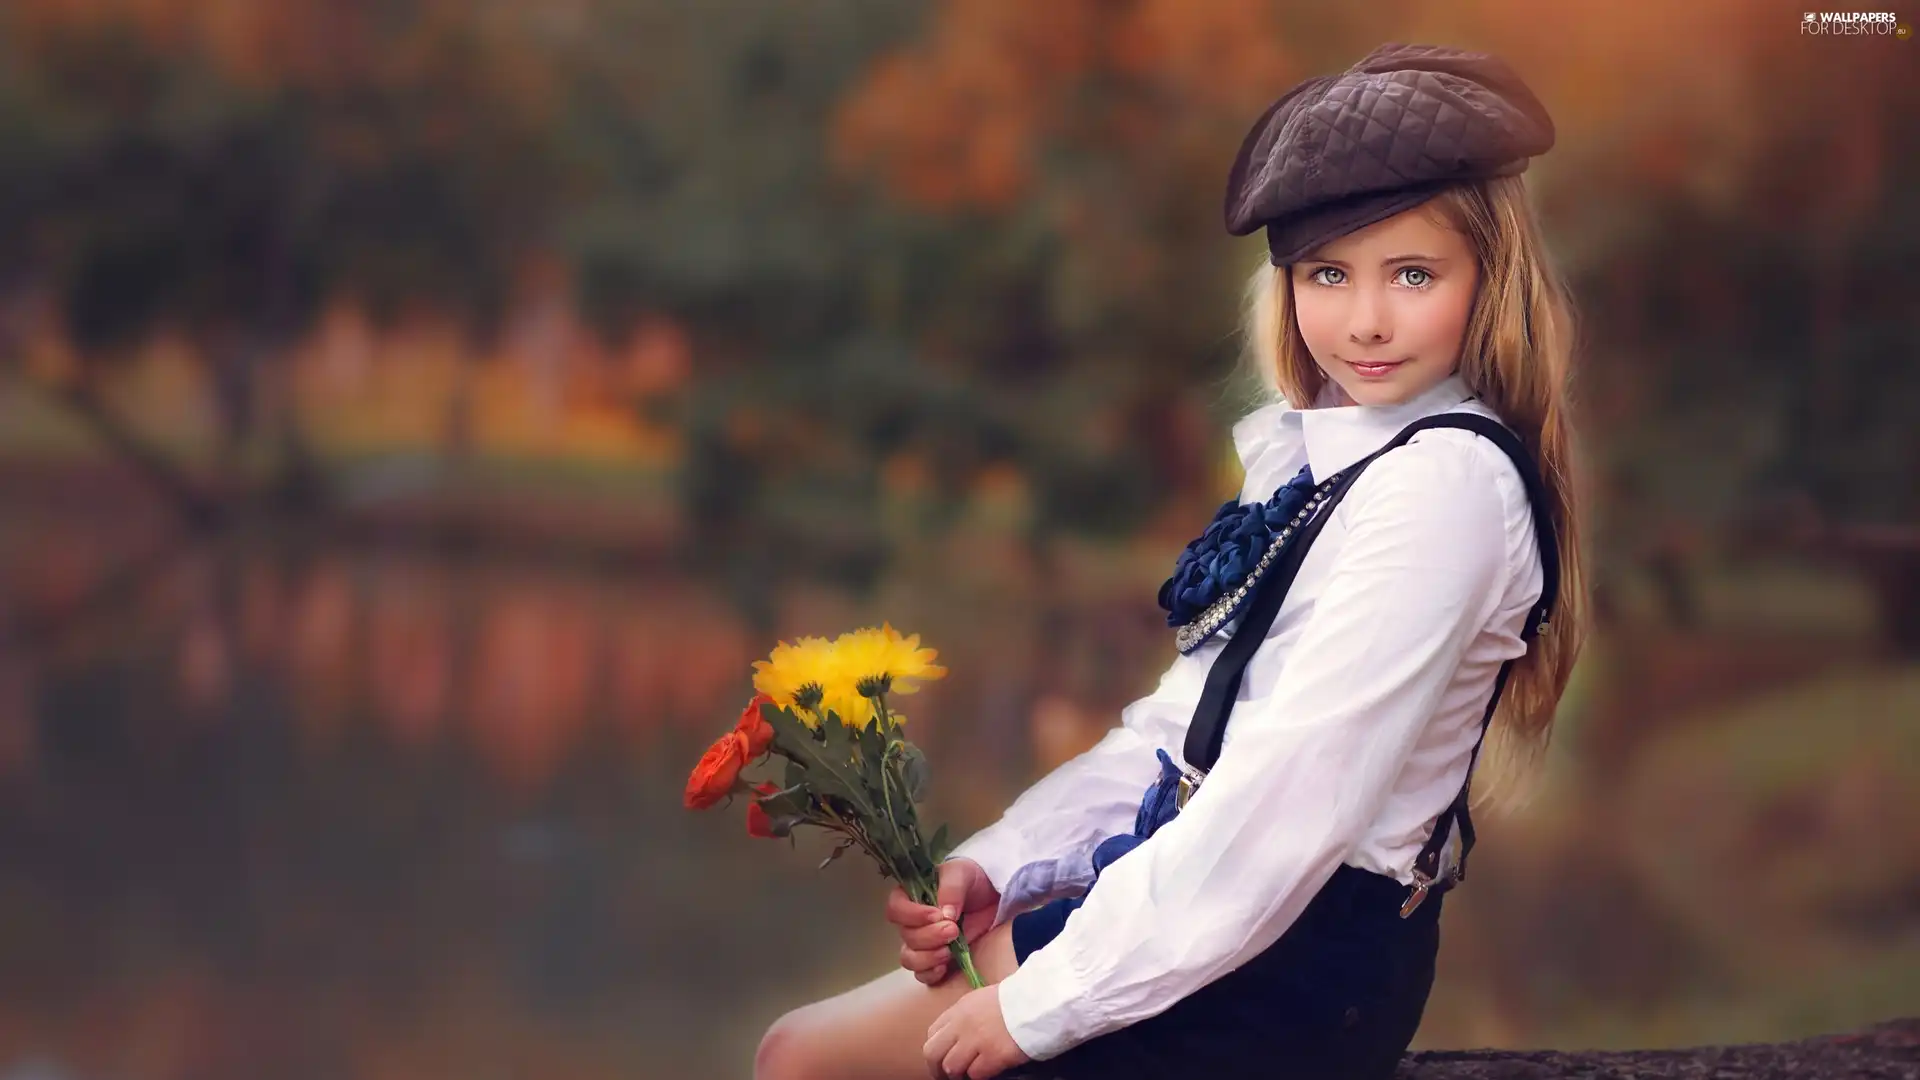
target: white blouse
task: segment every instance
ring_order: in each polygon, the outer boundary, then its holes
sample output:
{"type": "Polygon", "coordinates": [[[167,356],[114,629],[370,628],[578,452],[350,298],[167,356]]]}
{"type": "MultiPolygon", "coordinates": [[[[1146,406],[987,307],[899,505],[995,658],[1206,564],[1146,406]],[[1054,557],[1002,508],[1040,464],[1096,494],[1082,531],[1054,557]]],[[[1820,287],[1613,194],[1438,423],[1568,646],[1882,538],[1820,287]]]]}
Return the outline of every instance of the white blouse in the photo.
{"type": "MultiPolygon", "coordinates": [[[[1499,667],[1526,650],[1519,633],[1542,591],[1543,576],[1527,494],[1517,469],[1494,443],[1464,429],[1423,430],[1362,472],[1311,547],[1265,640],[1248,663],[1216,767],[1177,817],[1108,868],[1061,932],[1000,984],[999,1002],[1011,1036],[1036,1061],[1155,1014],[1257,955],[1280,937],[1342,862],[1411,883],[1412,862],[1462,783],[1499,667]]],[[[1081,892],[1092,879],[1091,852],[1102,839],[1131,830],[1143,792],[1159,775],[1156,747],[1181,762],[1184,737],[1210,667],[1238,619],[1192,653],[1177,655],[1152,692],[1124,707],[1117,726],[1091,749],[1056,768],[950,856],[978,861],[1002,896],[997,922],[1044,899],[1081,892]]],[[[1402,405],[1296,409],[1283,402],[1249,412],[1231,430],[1246,475],[1241,502],[1264,501],[1307,461],[1317,481],[1360,460],[1418,417],[1456,410],[1496,416],[1456,375],[1402,405]]]]}

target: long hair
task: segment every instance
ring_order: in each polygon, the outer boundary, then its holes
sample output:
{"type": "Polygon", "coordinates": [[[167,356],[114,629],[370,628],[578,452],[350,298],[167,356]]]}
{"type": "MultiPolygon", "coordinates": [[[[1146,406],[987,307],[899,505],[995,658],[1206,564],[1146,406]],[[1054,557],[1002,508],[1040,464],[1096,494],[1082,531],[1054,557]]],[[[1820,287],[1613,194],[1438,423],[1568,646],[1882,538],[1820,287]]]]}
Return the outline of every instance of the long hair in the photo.
{"type": "MultiPolygon", "coordinates": [[[[1475,791],[1475,803],[1517,804],[1530,794],[1550,737],[1554,715],[1590,626],[1582,542],[1583,494],[1576,461],[1569,401],[1570,362],[1575,340],[1574,311],[1567,289],[1550,261],[1521,175],[1454,184],[1425,204],[1468,238],[1477,256],[1480,275],[1457,369],[1463,381],[1511,427],[1535,458],[1543,479],[1561,567],[1561,588],[1547,627],[1515,662],[1481,753],[1487,782],[1475,791]]],[[[1329,379],[1311,356],[1295,321],[1291,275],[1263,259],[1246,288],[1246,360],[1268,390],[1301,408],[1312,408],[1329,379]]]]}

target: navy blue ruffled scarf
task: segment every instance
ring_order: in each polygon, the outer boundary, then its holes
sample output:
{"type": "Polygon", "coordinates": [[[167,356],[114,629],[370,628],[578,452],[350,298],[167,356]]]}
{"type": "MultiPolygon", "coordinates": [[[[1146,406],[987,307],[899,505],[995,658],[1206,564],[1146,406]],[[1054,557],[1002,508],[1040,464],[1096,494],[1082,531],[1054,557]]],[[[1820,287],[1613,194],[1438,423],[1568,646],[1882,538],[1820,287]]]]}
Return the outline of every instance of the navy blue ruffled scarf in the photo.
{"type": "Polygon", "coordinates": [[[1305,465],[1265,503],[1242,504],[1235,500],[1224,502],[1202,535],[1187,545],[1176,561],[1174,572],[1160,588],[1158,602],[1168,613],[1168,626],[1177,627],[1187,624],[1245,579],[1278,534],[1304,505],[1316,486],[1309,465],[1305,465]]]}

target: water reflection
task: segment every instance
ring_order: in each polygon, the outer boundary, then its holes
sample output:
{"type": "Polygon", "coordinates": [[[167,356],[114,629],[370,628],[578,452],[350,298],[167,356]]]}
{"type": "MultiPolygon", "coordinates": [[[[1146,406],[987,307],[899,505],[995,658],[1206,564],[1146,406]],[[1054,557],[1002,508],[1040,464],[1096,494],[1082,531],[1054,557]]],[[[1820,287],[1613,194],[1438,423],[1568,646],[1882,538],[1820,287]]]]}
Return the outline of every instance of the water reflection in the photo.
{"type": "MultiPolygon", "coordinates": [[[[21,639],[0,673],[0,728],[7,779],[0,789],[0,932],[9,961],[0,1013],[0,1057],[58,1076],[629,1075],[649,1061],[665,1076],[737,1075],[740,1050],[792,986],[872,957],[875,882],[856,872],[815,873],[806,854],[764,849],[719,820],[679,809],[685,767],[742,700],[752,638],[741,621],[682,583],[392,552],[307,550],[281,536],[177,550],[110,613],[64,628],[57,641],[21,639]],[[777,943],[751,927],[772,905],[808,929],[777,943]]],[[[13,611],[55,611],[131,555],[111,550],[100,529],[15,519],[5,555],[13,611]]]]}
{"type": "MultiPolygon", "coordinates": [[[[0,657],[0,1077],[745,1077],[757,1033],[781,1010],[887,969],[894,952],[878,910],[884,884],[855,861],[816,871],[821,844],[791,851],[746,838],[737,808],[693,816],[678,803],[687,767],[746,697],[748,666],[778,636],[843,629],[882,614],[928,635],[956,675],[912,701],[912,722],[936,763],[935,813],[963,833],[996,813],[1029,773],[1088,744],[1166,660],[1164,633],[1125,580],[1037,567],[1016,547],[964,529],[895,570],[872,597],[794,585],[748,613],[720,587],[672,567],[607,567],[319,537],[297,525],[180,543],[163,520],[18,505],[0,524],[0,615],[13,630],[0,657]]],[[[1567,773],[1529,816],[1484,821],[1470,886],[1450,899],[1441,976],[1420,1045],[1615,1044],[1779,1037],[1871,1020],[1912,999],[1920,818],[1911,802],[1912,727],[1895,719],[1920,692],[1911,663],[1808,675],[1739,717],[1648,743],[1596,781],[1567,773]],[[1819,754],[1802,745],[1808,717],[1824,717],[1819,754]]],[[[1695,651],[1642,652],[1632,703],[1658,705],[1648,688],[1702,664],[1695,651]]],[[[1747,663],[1779,653],[1736,641],[1712,653],[1747,663]]]]}

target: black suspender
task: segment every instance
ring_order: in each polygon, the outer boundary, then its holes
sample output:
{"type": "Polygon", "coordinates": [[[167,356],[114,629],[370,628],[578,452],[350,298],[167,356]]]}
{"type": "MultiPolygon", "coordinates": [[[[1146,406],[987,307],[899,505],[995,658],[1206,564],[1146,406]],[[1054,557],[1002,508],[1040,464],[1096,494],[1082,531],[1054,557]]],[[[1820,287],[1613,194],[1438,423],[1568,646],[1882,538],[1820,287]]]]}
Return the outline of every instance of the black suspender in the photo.
{"type": "MultiPolygon", "coordinates": [[[[1309,548],[1353,482],[1375,459],[1408,441],[1416,432],[1434,428],[1463,428],[1490,439],[1508,455],[1520,473],[1529,498],[1543,569],[1543,592],[1519,635],[1530,643],[1545,626],[1558,595],[1559,557],[1545,489],[1535,462],[1516,436],[1499,422],[1474,413],[1454,412],[1427,416],[1408,425],[1380,449],[1336,474],[1314,517],[1306,523],[1257,583],[1239,624],[1211,666],[1184,743],[1184,755],[1188,763],[1202,772],[1213,767],[1220,753],[1225,730],[1247,663],[1265,638],[1309,548]]],[[[1453,802],[1436,821],[1431,836],[1414,862],[1415,888],[1401,912],[1408,916],[1429,891],[1442,892],[1464,878],[1466,857],[1476,839],[1468,810],[1468,795],[1474,765],[1514,661],[1510,658],[1500,669],[1472,751],[1467,776],[1453,802]],[[1457,820],[1462,843],[1459,861],[1445,880],[1439,880],[1440,855],[1457,820]]]]}

